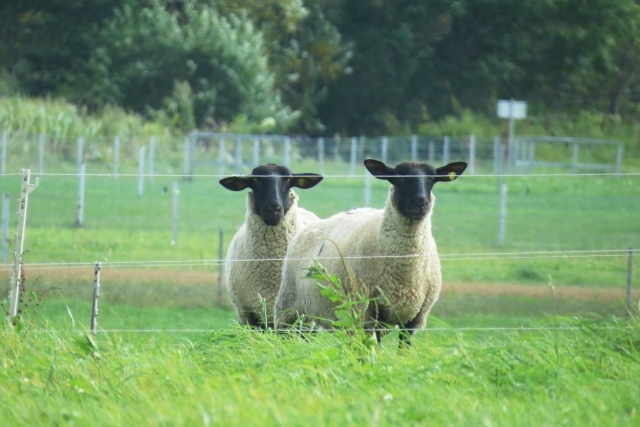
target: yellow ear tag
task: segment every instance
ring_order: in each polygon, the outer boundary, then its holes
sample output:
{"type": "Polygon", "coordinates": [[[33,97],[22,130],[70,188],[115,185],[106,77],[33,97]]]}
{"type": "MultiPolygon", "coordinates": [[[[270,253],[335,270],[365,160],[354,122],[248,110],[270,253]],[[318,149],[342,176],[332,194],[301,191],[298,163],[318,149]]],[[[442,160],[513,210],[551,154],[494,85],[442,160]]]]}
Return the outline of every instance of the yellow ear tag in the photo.
{"type": "Polygon", "coordinates": [[[303,186],[305,182],[305,178],[299,178],[298,183],[299,186],[303,186]]]}
{"type": "Polygon", "coordinates": [[[451,171],[448,175],[449,175],[450,180],[454,180],[456,177],[456,172],[451,171]]]}

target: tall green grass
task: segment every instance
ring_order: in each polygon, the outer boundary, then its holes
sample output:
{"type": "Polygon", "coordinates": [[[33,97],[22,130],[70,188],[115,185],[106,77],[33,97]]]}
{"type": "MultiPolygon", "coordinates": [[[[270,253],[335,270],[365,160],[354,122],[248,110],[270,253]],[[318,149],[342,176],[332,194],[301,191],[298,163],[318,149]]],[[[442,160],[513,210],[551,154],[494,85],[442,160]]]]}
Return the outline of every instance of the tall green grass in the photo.
{"type": "Polygon", "coordinates": [[[418,333],[410,350],[398,352],[396,335],[384,339],[382,346],[369,348],[353,346],[343,334],[321,334],[305,339],[254,332],[238,328],[224,333],[176,335],[112,333],[89,339],[85,332],[70,329],[54,332],[32,330],[18,334],[0,331],[0,412],[6,425],[183,426],[269,426],[273,425],[302,426],[492,425],[497,426],[584,425],[613,426],[636,426],[640,419],[640,386],[639,331],[637,323],[559,322],[557,326],[572,326],[576,329],[549,328],[531,331],[446,331],[418,333]]]}

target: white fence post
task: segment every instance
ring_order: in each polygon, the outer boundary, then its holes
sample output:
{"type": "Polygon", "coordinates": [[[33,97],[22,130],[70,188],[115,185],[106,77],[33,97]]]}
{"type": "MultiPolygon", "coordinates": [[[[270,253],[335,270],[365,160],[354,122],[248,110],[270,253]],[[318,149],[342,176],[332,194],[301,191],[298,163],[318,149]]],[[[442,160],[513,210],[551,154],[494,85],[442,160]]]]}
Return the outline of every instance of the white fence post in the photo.
{"type": "Polygon", "coordinates": [[[1,174],[4,175],[6,172],[6,162],[7,140],[8,136],[7,134],[7,130],[3,128],[2,135],[2,139],[0,169],[1,174]]]}
{"type": "Polygon", "coordinates": [[[254,168],[258,166],[259,166],[260,162],[259,157],[260,159],[260,139],[256,136],[253,140],[253,166],[254,168]]]}
{"type": "Polygon", "coordinates": [[[499,245],[504,245],[505,236],[506,228],[506,216],[507,214],[506,209],[507,187],[507,183],[502,183],[500,189],[500,203],[499,226],[499,232],[498,241],[499,245]]]}
{"type": "Polygon", "coordinates": [[[219,154],[218,158],[219,166],[219,176],[224,176],[225,162],[225,140],[223,137],[219,137],[219,144],[218,142],[219,150],[219,154]]]}
{"type": "Polygon", "coordinates": [[[148,181],[151,182],[153,181],[154,167],[155,144],[155,137],[151,135],[150,139],[149,150],[149,163],[148,168],[149,174],[148,181]]]}
{"type": "Polygon", "coordinates": [[[356,164],[357,142],[357,138],[352,136],[351,140],[351,144],[350,165],[350,174],[351,176],[355,176],[356,170],[356,164]]]}
{"type": "Polygon", "coordinates": [[[97,330],[98,302],[100,291],[100,278],[101,262],[96,262],[95,266],[93,291],[92,308],[90,327],[91,334],[96,335],[97,330]]]}
{"type": "Polygon", "coordinates": [[[474,135],[470,135],[469,150],[469,171],[470,175],[474,175],[475,173],[476,148],[476,140],[474,135]]]}
{"type": "Polygon", "coordinates": [[[289,137],[287,135],[284,140],[284,148],[283,165],[287,167],[290,167],[290,146],[291,142],[289,137]]]}
{"type": "Polygon", "coordinates": [[[633,249],[629,247],[628,256],[628,270],[627,275],[626,298],[626,303],[627,307],[628,315],[631,315],[632,311],[631,310],[631,299],[632,277],[632,271],[633,249]]]}
{"type": "Polygon", "coordinates": [[[176,244],[178,239],[178,232],[179,216],[178,218],[179,210],[179,194],[180,196],[179,184],[176,180],[173,183],[173,228],[172,226],[173,235],[172,233],[173,238],[170,244],[176,244]]]}
{"type": "Polygon", "coordinates": [[[44,151],[45,139],[44,134],[40,133],[39,135],[38,152],[38,173],[41,174],[43,173],[44,151]]]}
{"type": "Polygon", "coordinates": [[[320,136],[317,141],[318,147],[318,156],[319,170],[319,174],[323,175],[324,173],[324,160],[325,154],[324,139],[320,136]]]}
{"type": "Polygon", "coordinates": [[[183,142],[184,146],[184,157],[183,172],[184,178],[185,180],[189,178],[191,166],[190,152],[190,139],[187,135],[187,137],[185,137],[183,142]]]}
{"type": "Polygon", "coordinates": [[[84,154],[83,153],[84,138],[83,136],[79,136],[77,142],[77,169],[78,173],[80,173],[81,165],[84,163],[83,158],[84,154]]]}
{"type": "Polygon", "coordinates": [[[220,307],[222,304],[223,282],[224,269],[223,271],[224,265],[224,232],[221,227],[219,230],[219,241],[218,262],[219,260],[218,269],[218,290],[217,294],[218,304],[220,307]]]}
{"type": "Polygon", "coordinates": [[[235,142],[235,175],[239,175],[241,171],[242,161],[242,141],[240,137],[241,136],[237,136],[235,142]]]}
{"type": "Polygon", "coordinates": [[[496,136],[494,141],[497,145],[498,152],[496,153],[497,157],[497,172],[496,170],[497,178],[497,192],[500,193],[503,184],[502,177],[504,173],[504,151],[502,142],[500,136],[496,136]]]}
{"type": "Polygon", "coordinates": [[[381,148],[381,161],[385,163],[387,162],[388,148],[388,139],[386,136],[382,137],[381,148]]]}
{"type": "Polygon", "coordinates": [[[572,172],[573,174],[577,173],[578,164],[579,144],[576,142],[574,142],[573,147],[572,166],[572,172]]]}
{"type": "Polygon", "coordinates": [[[528,174],[532,174],[532,170],[534,162],[535,156],[535,148],[536,142],[534,141],[530,141],[529,144],[528,165],[528,174]]]}
{"type": "Polygon", "coordinates": [[[364,206],[366,207],[370,207],[371,205],[371,174],[367,171],[366,173],[365,171],[364,192],[364,206]]]}
{"type": "Polygon", "coordinates": [[[449,162],[449,151],[450,141],[449,136],[444,136],[443,151],[443,165],[447,165],[449,162]]]}
{"type": "Polygon", "coordinates": [[[118,175],[119,171],[119,166],[120,144],[120,138],[121,137],[117,136],[114,139],[114,147],[113,168],[113,180],[117,180],[118,175]]]}
{"type": "Polygon", "coordinates": [[[617,149],[616,160],[616,172],[619,174],[621,172],[622,152],[623,148],[622,143],[618,143],[617,149]]]}
{"type": "Polygon", "coordinates": [[[411,140],[411,160],[415,162],[416,160],[417,162],[417,135],[412,135],[411,140]]]}
{"type": "Polygon", "coordinates": [[[8,193],[3,194],[2,215],[2,240],[1,249],[2,261],[6,261],[8,253],[8,233],[9,221],[10,201],[10,197],[8,193]]]}
{"type": "Polygon", "coordinates": [[[76,227],[82,227],[83,223],[84,202],[85,190],[85,178],[86,164],[82,163],[80,167],[79,176],[79,184],[78,201],[76,223],[76,227]]]}
{"type": "Polygon", "coordinates": [[[10,316],[15,317],[18,313],[18,308],[20,300],[20,282],[23,256],[24,238],[25,234],[28,200],[28,195],[39,185],[39,180],[36,176],[35,184],[30,184],[30,169],[22,169],[22,187],[18,215],[18,227],[16,235],[14,259],[13,275],[11,281],[10,310],[10,316]]]}
{"type": "Polygon", "coordinates": [[[137,193],[138,197],[141,197],[143,193],[144,174],[144,170],[145,156],[146,146],[140,146],[139,154],[138,175],[138,180],[137,193]]]}
{"type": "Polygon", "coordinates": [[[429,160],[428,158],[429,163],[433,164],[435,160],[435,145],[433,141],[432,140],[429,144],[428,151],[429,160]]]}

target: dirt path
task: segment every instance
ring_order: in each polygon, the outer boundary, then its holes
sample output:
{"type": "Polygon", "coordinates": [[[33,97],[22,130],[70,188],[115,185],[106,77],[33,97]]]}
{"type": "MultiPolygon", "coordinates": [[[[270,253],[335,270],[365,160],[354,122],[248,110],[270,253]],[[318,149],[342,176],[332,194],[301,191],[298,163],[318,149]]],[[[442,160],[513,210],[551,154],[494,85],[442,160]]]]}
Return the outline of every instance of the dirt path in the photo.
{"type": "MultiPolygon", "coordinates": [[[[133,268],[104,268],[101,272],[101,282],[105,284],[120,285],[163,283],[178,286],[196,287],[201,286],[217,286],[218,281],[217,272],[205,271],[189,271],[173,269],[133,268]]],[[[522,284],[467,282],[445,282],[442,291],[443,296],[454,295],[514,296],[547,299],[551,297],[551,289],[545,285],[526,285],[522,284]]],[[[567,286],[556,286],[554,291],[557,298],[578,300],[605,301],[619,301],[626,298],[625,288],[606,288],[567,286]]],[[[44,281],[51,285],[67,281],[93,283],[93,267],[77,268],[55,268],[43,270],[28,269],[27,265],[26,271],[28,284],[32,282],[39,275],[43,276],[38,282],[44,281]]],[[[10,278],[10,271],[0,271],[0,281],[10,278]]],[[[631,298],[635,301],[640,300],[640,290],[634,290],[631,298]]]]}

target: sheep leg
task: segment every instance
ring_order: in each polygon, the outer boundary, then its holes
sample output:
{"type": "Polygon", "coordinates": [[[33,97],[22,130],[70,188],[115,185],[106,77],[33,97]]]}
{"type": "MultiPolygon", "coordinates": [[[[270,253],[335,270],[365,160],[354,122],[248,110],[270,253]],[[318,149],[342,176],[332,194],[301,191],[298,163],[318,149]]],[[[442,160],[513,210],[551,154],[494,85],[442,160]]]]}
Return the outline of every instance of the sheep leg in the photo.
{"type": "Polygon", "coordinates": [[[423,308],[414,319],[403,325],[400,330],[399,337],[400,340],[399,345],[400,349],[411,347],[411,339],[416,329],[424,327],[426,319],[426,311],[423,306],[423,308]]]}

